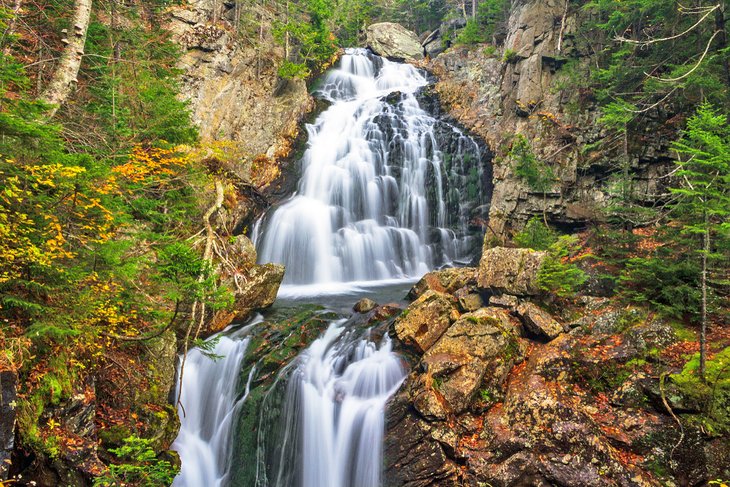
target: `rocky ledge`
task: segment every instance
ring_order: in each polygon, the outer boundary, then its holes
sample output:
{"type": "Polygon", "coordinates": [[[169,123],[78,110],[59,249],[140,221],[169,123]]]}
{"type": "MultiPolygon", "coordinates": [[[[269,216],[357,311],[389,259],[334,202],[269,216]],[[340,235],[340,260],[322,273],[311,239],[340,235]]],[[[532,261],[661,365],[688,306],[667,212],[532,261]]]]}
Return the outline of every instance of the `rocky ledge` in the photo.
{"type": "Polygon", "coordinates": [[[684,418],[680,429],[674,411],[691,412],[693,408],[669,379],[660,381],[667,373],[680,371],[681,361],[672,361],[672,350],[683,345],[671,325],[638,309],[619,308],[606,298],[582,296],[569,302],[536,293],[530,283],[538,269],[541,254],[527,250],[499,248],[486,251],[479,268],[453,269],[429,273],[411,291],[412,304],[397,318],[393,332],[413,370],[388,408],[385,456],[387,486],[482,486],[535,485],[592,486],[695,485],[727,474],[730,452],[726,438],[708,434],[684,418]]]}

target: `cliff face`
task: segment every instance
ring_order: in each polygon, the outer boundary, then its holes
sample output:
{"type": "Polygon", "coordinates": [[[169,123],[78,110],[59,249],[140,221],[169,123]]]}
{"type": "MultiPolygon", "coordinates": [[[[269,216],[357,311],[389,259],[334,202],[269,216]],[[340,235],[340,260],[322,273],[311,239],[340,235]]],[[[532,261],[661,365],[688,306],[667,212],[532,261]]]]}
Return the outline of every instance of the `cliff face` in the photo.
{"type": "MultiPolygon", "coordinates": [[[[270,164],[287,155],[299,129],[299,122],[315,106],[303,80],[281,80],[277,75],[278,68],[284,58],[284,48],[274,41],[271,30],[275,18],[272,12],[261,6],[238,5],[241,2],[219,2],[212,0],[193,0],[170,10],[168,28],[183,51],[179,66],[183,73],[181,79],[181,95],[188,101],[203,141],[232,141],[240,160],[235,169],[245,178],[252,176],[253,162],[270,164]]],[[[257,181],[265,186],[275,175],[274,171],[257,181]]]]}
{"type": "Polygon", "coordinates": [[[618,171],[617,159],[626,151],[630,162],[636,200],[652,203],[663,191],[661,176],[667,173],[672,161],[667,147],[677,127],[665,124],[661,113],[651,111],[645,115],[645,132],[628,134],[627,140],[606,140],[609,135],[597,122],[599,115],[587,82],[575,67],[591,62],[589,48],[578,35],[580,11],[566,10],[564,3],[553,0],[518,1],[511,10],[504,45],[493,51],[479,47],[455,47],[431,60],[427,67],[439,77],[437,89],[455,117],[481,135],[497,153],[494,169],[494,192],[490,214],[490,228],[499,238],[507,237],[515,230],[521,229],[530,217],[545,214],[548,221],[567,230],[579,228],[589,221],[601,218],[601,209],[608,199],[610,175],[618,171]],[[513,160],[506,156],[515,134],[526,136],[535,156],[549,165],[555,176],[547,192],[534,191],[515,173],[513,160]],[[585,150],[598,142],[604,142],[602,151],[585,150]]]}

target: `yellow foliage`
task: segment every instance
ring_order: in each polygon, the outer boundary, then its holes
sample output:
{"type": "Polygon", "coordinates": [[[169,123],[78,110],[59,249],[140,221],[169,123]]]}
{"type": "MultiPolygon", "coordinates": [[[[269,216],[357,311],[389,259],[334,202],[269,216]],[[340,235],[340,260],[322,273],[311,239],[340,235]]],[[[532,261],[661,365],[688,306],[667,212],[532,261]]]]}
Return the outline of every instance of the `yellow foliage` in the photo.
{"type": "Polygon", "coordinates": [[[129,181],[135,183],[163,184],[165,180],[164,176],[170,176],[174,175],[182,168],[189,164],[190,158],[186,155],[181,155],[178,149],[149,148],[138,146],[133,149],[128,162],[124,164],[114,167],[113,171],[116,175],[129,181]]]}

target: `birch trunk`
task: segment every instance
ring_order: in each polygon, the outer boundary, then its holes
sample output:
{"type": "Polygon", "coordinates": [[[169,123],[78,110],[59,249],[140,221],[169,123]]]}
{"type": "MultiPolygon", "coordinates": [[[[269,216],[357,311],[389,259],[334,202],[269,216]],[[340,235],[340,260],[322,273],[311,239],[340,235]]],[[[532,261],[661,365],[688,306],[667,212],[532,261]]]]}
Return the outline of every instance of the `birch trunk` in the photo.
{"type": "Polygon", "coordinates": [[[64,41],[66,45],[52,78],[40,98],[51,106],[48,115],[52,117],[69,96],[76,80],[84,52],[87,31],[90,19],[92,0],[76,0],[74,17],[71,29],[64,41]]]}

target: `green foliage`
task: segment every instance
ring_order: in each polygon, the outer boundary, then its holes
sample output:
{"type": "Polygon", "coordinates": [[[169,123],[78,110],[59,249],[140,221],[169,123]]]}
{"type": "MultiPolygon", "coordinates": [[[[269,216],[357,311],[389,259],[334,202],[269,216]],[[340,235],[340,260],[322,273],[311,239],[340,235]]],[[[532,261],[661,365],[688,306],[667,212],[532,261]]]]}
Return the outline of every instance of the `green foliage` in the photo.
{"type": "Polygon", "coordinates": [[[275,39],[291,48],[286,61],[279,71],[279,75],[286,78],[305,77],[322,70],[332,59],[337,49],[335,36],[330,29],[330,21],[334,13],[334,0],[303,0],[298,3],[288,4],[287,20],[276,24],[274,30],[275,39]]]}
{"type": "Polygon", "coordinates": [[[489,42],[498,30],[506,30],[505,24],[509,16],[510,6],[510,2],[505,0],[483,0],[478,2],[476,15],[469,20],[466,27],[459,36],[458,42],[470,43],[489,42]],[[464,40],[460,39],[464,34],[464,40]]]}
{"type": "Polygon", "coordinates": [[[710,305],[714,300],[713,289],[726,284],[722,277],[726,274],[730,241],[728,237],[730,208],[730,133],[725,116],[718,113],[710,105],[702,105],[688,122],[687,131],[674,147],[682,158],[677,161],[676,181],[681,184],[670,189],[677,198],[670,206],[670,215],[675,221],[674,225],[663,227],[655,236],[651,254],[642,256],[632,256],[626,260],[625,269],[620,278],[623,295],[633,302],[650,303],[669,316],[694,320],[699,317],[701,297],[700,284],[702,255],[706,257],[710,271],[708,292],[710,305]],[[709,252],[703,250],[705,236],[710,243],[709,252]]]}
{"type": "Polygon", "coordinates": [[[512,49],[508,48],[504,50],[504,51],[502,60],[507,63],[516,63],[520,58],[517,52],[512,49]]]}
{"type": "Polygon", "coordinates": [[[513,240],[519,247],[528,248],[535,250],[547,250],[552,245],[557,242],[558,237],[554,231],[548,226],[544,222],[540,217],[533,217],[528,222],[523,230],[515,235],[513,240]]]}
{"type": "Polygon", "coordinates": [[[710,104],[701,104],[695,115],[688,120],[687,129],[681,139],[672,146],[683,159],[677,160],[678,170],[676,176],[682,184],[670,190],[680,198],[672,208],[673,216],[683,222],[683,233],[700,235],[710,232],[726,237],[730,231],[730,131],[726,116],[719,113],[710,104]]]}
{"type": "Polygon", "coordinates": [[[508,155],[515,163],[514,169],[516,175],[523,179],[532,190],[538,192],[546,192],[551,188],[555,177],[551,167],[538,159],[533,152],[530,143],[524,135],[518,134],[515,137],[508,155]]]}
{"type": "Polygon", "coordinates": [[[488,40],[485,35],[485,32],[477,20],[473,19],[469,19],[466,25],[458,34],[456,38],[456,43],[469,45],[474,44],[482,43],[488,40]]]}
{"type": "Polygon", "coordinates": [[[119,485],[125,485],[129,483],[146,487],[156,487],[169,486],[177,474],[177,470],[169,461],[158,458],[152,447],[152,440],[144,439],[133,435],[124,440],[124,446],[109,450],[123,462],[110,465],[109,471],[95,480],[93,486],[98,487],[109,487],[119,485]]]}
{"type": "Polygon", "coordinates": [[[573,236],[560,236],[556,242],[549,246],[547,254],[537,274],[537,282],[540,289],[563,297],[572,296],[587,279],[586,274],[569,260],[579,251],[577,238],[573,236]]]}
{"type": "Polygon", "coordinates": [[[704,414],[703,423],[706,429],[715,434],[725,434],[730,432],[730,347],[727,347],[706,362],[705,380],[702,380],[699,374],[700,358],[699,353],[693,355],[691,359],[686,363],[681,373],[670,376],[671,380],[677,385],[680,391],[700,404],[704,407],[704,414]]]}
{"type": "Polygon", "coordinates": [[[625,269],[619,277],[621,295],[629,301],[638,304],[650,304],[667,315],[679,318],[698,316],[700,295],[699,288],[699,268],[697,262],[689,259],[679,258],[670,247],[661,247],[656,250],[655,254],[649,257],[633,257],[626,260],[625,269]]]}

